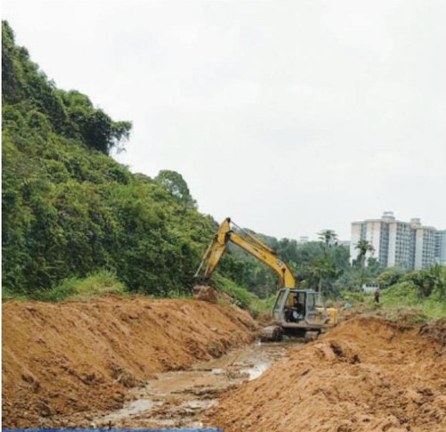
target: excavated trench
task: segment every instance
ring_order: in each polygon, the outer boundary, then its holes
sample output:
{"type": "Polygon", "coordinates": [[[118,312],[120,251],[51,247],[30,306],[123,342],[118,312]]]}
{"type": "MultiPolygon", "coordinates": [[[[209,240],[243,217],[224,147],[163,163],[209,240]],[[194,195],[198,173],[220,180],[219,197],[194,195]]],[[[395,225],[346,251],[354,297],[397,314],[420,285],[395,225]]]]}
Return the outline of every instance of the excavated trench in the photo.
{"type": "Polygon", "coordinates": [[[122,409],[97,416],[92,422],[91,426],[102,428],[197,428],[217,426],[205,421],[205,415],[210,408],[215,406],[223,393],[230,389],[235,388],[245,381],[250,381],[260,376],[271,366],[278,361],[287,357],[290,344],[296,347],[296,341],[277,344],[266,344],[256,343],[241,349],[237,349],[217,359],[198,363],[188,370],[156,374],[154,378],[146,382],[143,387],[131,390],[130,399],[122,409]]]}
{"type": "Polygon", "coordinates": [[[390,322],[384,318],[361,316],[345,321],[316,341],[303,345],[297,340],[279,344],[253,343],[259,327],[247,313],[232,307],[223,307],[193,301],[107,298],[88,303],[72,302],[53,304],[9,302],[3,305],[2,416],[4,428],[180,428],[217,427],[229,432],[294,432],[299,429],[317,432],[440,432],[446,431],[446,319],[421,327],[412,324],[411,315],[390,322]]]}
{"type": "MultiPolygon", "coordinates": [[[[143,298],[126,299],[110,297],[87,302],[73,301],[55,304],[32,302],[8,302],[3,304],[2,383],[2,419],[4,428],[90,428],[102,412],[112,413],[131,403],[128,409],[131,418],[141,414],[158,412],[178,402],[178,407],[184,402],[184,409],[197,410],[201,403],[196,401],[210,399],[199,396],[200,392],[210,395],[213,386],[216,393],[226,387],[226,382],[220,382],[224,375],[218,362],[213,366],[205,365],[197,368],[193,365],[223,356],[234,349],[251,345],[259,328],[249,314],[231,305],[219,306],[200,301],[176,300],[154,300],[143,298]]],[[[261,361],[249,361],[241,351],[227,360],[229,376],[229,365],[240,361],[247,370],[251,364],[260,365],[261,361]]],[[[125,421],[125,411],[108,419],[115,424],[125,421]]],[[[170,417],[160,415],[156,418],[167,421],[170,417]]],[[[237,366],[233,366],[233,374],[237,374],[237,366]]],[[[231,378],[229,382],[238,382],[231,378]]]]}

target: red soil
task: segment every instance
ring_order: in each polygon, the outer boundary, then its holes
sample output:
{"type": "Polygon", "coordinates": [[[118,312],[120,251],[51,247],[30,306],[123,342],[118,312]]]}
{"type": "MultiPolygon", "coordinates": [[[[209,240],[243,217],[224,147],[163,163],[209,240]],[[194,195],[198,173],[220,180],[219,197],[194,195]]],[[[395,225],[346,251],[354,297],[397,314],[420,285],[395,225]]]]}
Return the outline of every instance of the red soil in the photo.
{"type": "Polygon", "coordinates": [[[220,356],[230,348],[248,343],[253,339],[256,325],[249,315],[233,307],[222,307],[199,301],[127,299],[109,297],[88,303],[73,301],[56,304],[32,302],[9,302],[3,305],[3,388],[3,427],[57,427],[62,419],[76,413],[120,408],[124,401],[127,388],[137,385],[157,372],[185,369],[196,361],[220,356]]]}
{"type": "Polygon", "coordinates": [[[224,397],[209,418],[211,424],[224,428],[225,432],[295,432],[300,431],[323,432],[428,432],[445,432],[446,426],[446,321],[417,330],[404,330],[380,318],[357,318],[340,326],[313,343],[293,349],[290,358],[278,363],[256,380],[244,384],[224,397]]]}

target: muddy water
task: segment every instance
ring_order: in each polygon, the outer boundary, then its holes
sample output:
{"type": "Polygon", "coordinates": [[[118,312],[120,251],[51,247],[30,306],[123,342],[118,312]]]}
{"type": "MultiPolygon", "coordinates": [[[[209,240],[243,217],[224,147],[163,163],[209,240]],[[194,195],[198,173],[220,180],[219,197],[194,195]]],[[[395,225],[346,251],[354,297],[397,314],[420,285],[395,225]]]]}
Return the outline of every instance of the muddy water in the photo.
{"type": "Polygon", "coordinates": [[[96,418],[94,424],[100,427],[123,428],[198,428],[212,425],[203,424],[203,418],[206,410],[215,405],[222,393],[246,380],[251,380],[257,378],[273,364],[287,356],[289,344],[262,344],[258,343],[232,352],[218,359],[197,364],[189,370],[159,374],[154,379],[147,382],[145,387],[133,390],[132,395],[133,401],[129,402],[121,410],[96,418]]]}

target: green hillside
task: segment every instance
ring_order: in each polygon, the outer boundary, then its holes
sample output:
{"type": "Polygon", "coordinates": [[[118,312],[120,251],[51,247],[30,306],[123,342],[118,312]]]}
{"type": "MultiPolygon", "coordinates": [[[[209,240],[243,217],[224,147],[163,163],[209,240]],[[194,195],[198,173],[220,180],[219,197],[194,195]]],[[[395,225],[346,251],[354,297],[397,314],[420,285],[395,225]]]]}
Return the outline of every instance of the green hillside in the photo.
{"type": "MultiPolygon", "coordinates": [[[[7,295],[21,295],[44,299],[62,298],[76,285],[78,292],[85,284],[84,277],[91,284],[120,285],[133,292],[164,296],[182,295],[189,292],[193,284],[193,276],[202,255],[216,228],[214,220],[199,213],[185,181],[178,172],[162,171],[153,180],[142,174],[134,174],[109,156],[110,150],[123,146],[131,131],[131,122],[113,120],[103,111],[94,107],[88,97],[74,90],[66,91],[57,88],[31,60],[25,48],[16,46],[12,29],[4,21],[2,25],[3,109],[3,286],[7,295]]],[[[232,245],[223,259],[214,280],[214,284],[235,296],[240,304],[247,306],[252,298],[241,286],[265,299],[276,291],[278,279],[271,270],[232,245]]],[[[304,279],[314,285],[312,261],[323,256],[324,252],[320,244],[311,244],[300,248],[294,240],[276,238],[257,234],[274,249],[290,264],[300,281],[304,279]]],[[[342,265],[348,264],[348,257],[335,248],[330,253],[341,257],[342,265]]]]}
{"type": "Polygon", "coordinates": [[[143,175],[134,174],[108,156],[109,150],[123,145],[131,130],[131,123],[126,121],[114,121],[103,111],[94,107],[88,97],[76,91],[59,90],[31,60],[26,49],[15,45],[13,32],[7,23],[2,22],[3,172],[2,204],[3,212],[3,286],[7,293],[32,295],[51,289],[70,277],[82,278],[103,271],[114,274],[130,291],[156,295],[176,295],[190,291],[193,274],[213,232],[212,219],[197,212],[195,203],[188,193],[187,186],[179,174],[166,172],[153,180],[143,175]],[[176,184],[172,186],[169,173],[176,184]]]}

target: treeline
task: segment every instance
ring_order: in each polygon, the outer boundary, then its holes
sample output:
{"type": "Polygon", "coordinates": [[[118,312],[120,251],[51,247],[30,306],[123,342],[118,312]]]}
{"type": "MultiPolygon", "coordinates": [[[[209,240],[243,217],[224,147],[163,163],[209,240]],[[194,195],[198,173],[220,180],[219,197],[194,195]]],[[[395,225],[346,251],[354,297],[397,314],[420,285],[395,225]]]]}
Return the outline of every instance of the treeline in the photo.
{"type": "Polygon", "coordinates": [[[214,231],[213,220],[199,213],[181,175],[166,170],[153,179],[141,174],[132,175],[127,168],[114,161],[108,154],[111,149],[122,144],[130,133],[132,123],[125,121],[113,121],[104,111],[95,108],[88,97],[76,91],[66,92],[57,88],[30,59],[26,49],[15,45],[13,32],[7,22],[2,22],[3,143],[2,196],[3,222],[2,240],[3,250],[3,287],[10,293],[30,295],[50,289],[68,278],[81,277],[104,271],[112,272],[131,291],[157,295],[175,295],[188,292],[193,284],[192,278],[203,252],[214,231]]]}
{"type": "Polygon", "coordinates": [[[100,109],[95,109],[88,97],[76,91],[64,91],[56,88],[54,82],[49,81],[37,65],[30,60],[27,48],[15,46],[13,31],[7,22],[2,22],[2,100],[4,104],[2,115],[9,131],[23,127],[37,128],[42,139],[51,132],[61,137],[83,143],[87,146],[107,154],[111,148],[128,138],[132,124],[127,121],[114,121],[100,109]]]}

